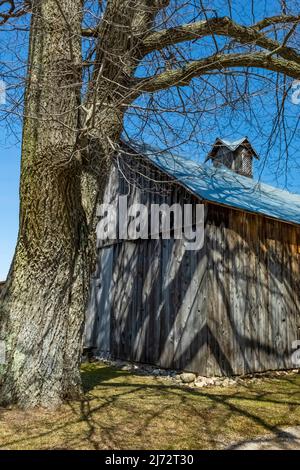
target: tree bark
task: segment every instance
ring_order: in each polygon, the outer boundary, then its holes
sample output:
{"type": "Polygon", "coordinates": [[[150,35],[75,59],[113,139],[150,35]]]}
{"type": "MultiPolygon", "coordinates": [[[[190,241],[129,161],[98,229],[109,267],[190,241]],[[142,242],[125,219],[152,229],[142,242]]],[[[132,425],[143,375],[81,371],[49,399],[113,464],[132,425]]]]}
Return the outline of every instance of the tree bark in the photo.
{"type": "Polygon", "coordinates": [[[44,406],[51,407],[59,405],[63,399],[80,395],[81,391],[79,369],[81,351],[80,347],[89,275],[86,258],[86,220],[81,201],[80,182],[80,168],[76,143],[78,126],[80,89],[77,84],[81,82],[81,46],[80,39],[81,17],[81,0],[45,0],[33,2],[28,78],[23,139],[20,196],[21,202],[19,235],[14,259],[0,303],[0,339],[6,342],[6,364],[0,366],[0,404],[15,403],[22,407],[44,406]]]}

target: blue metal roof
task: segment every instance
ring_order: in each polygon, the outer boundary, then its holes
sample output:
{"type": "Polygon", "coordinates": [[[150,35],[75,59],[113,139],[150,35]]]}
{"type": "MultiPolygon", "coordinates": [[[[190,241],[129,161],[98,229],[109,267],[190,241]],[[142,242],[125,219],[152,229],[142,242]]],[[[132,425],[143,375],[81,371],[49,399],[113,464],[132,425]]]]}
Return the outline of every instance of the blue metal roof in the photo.
{"type": "Polygon", "coordinates": [[[247,140],[247,137],[244,137],[240,139],[235,141],[229,141],[225,139],[217,139],[222,143],[228,148],[233,151],[237,149],[241,144],[247,140]]]}
{"type": "Polygon", "coordinates": [[[247,177],[241,176],[226,168],[217,168],[199,164],[194,161],[167,151],[163,151],[156,150],[146,145],[133,144],[130,142],[130,146],[153,162],[157,167],[170,176],[174,178],[186,188],[203,200],[209,201],[245,211],[256,213],[293,224],[300,224],[300,195],[278,189],[266,184],[259,183],[252,179],[247,177]]]}

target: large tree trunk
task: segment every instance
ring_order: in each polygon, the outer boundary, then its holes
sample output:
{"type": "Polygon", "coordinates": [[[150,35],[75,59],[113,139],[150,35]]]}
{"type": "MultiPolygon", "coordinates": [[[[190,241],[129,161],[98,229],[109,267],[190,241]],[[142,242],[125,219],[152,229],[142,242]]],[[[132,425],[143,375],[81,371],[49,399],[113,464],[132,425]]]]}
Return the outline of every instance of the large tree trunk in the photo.
{"type": "Polygon", "coordinates": [[[45,0],[34,2],[30,44],[30,61],[26,99],[26,113],[23,136],[22,162],[20,195],[21,201],[19,236],[14,260],[0,303],[0,339],[6,342],[7,357],[5,365],[0,366],[0,403],[16,403],[23,407],[42,406],[57,406],[64,398],[78,396],[81,391],[79,369],[84,311],[89,275],[86,259],[86,218],[81,202],[80,179],[80,167],[76,144],[78,124],[80,88],[76,84],[80,83],[81,46],[80,39],[81,15],[81,0],[45,0]]]}
{"type": "Polygon", "coordinates": [[[124,111],[133,98],[129,82],[139,61],[139,42],[143,32],[148,31],[157,12],[169,0],[109,0],[100,29],[93,77],[85,102],[81,107],[81,16],[82,0],[33,0],[28,77],[22,150],[20,228],[14,260],[0,300],[0,339],[6,342],[6,365],[0,365],[0,404],[15,403],[22,407],[44,406],[55,407],[67,398],[73,398],[81,395],[80,364],[84,315],[95,248],[96,204],[101,201],[110,166],[111,156],[122,132],[124,111]],[[86,109],[86,116],[81,116],[81,109],[86,109]]]}

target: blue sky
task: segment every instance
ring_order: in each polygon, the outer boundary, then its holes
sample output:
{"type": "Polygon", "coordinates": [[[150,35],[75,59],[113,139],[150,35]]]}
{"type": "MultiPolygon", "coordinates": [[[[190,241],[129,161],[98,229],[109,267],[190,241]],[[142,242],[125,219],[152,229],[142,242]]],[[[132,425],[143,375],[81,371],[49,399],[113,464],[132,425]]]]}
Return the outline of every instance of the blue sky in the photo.
{"type": "MultiPolygon", "coordinates": [[[[234,140],[246,135],[261,156],[261,162],[256,162],[255,171],[255,178],[281,188],[287,189],[300,194],[300,170],[299,131],[292,135],[300,115],[300,105],[292,103],[291,94],[287,97],[286,118],[287,132],[291,141],[289,146],[290,154],[287,161],[279,139],[274,139],[273,146],[269,153],[266,152],[268,135],[272,134],[272,121],[275,111],[275,95],[271,85],[269,90],[265,90],[264,94],[259,94],[259,85],[254,85],[255,95],[252,100],[254,114],[241,112],[240,109],[233,111],[220,110],[206,114],[201,120],[199,127],[199,139],[200,143],[192,140],[180,146],[179,151],[190,157],[199,161],[203,160],[210,146],[218,136],[234,140]]],[[[0,280],[5,279],[12,259],[18,231],[19,201],[20,149],[20,143],[13,137],[7,138],[7,129],[0,125],[0,272],[0,280]]],[[[258,21],[265,13],[268,15],[277,13],[279,1],[274,0],[270,1],[255,1],[255,16],[258,21]]],[[[236,6],[232,13],[236,20],[247,23],[245,12],[249,7],[250,2],[243,0],[232,2],[236,6]]],[[[154,124],[152,128],[147,126],[143,135],[143,139],[151,144],[156,143],[156,135],[157,129],[154,124]]],[[[171,115],[169,123],[173,126],[177,126],[180,133],[180,125],[184,130],[185,122],[181,117],[171,115]]],[[[219,14],[228,14],[226,7],[229,3],[222,0],[214,2],[220,5],[219,14]]],[[[135,133],[132,121],[127,120],[127,128],[128,134],[134,137],[135,133]]],[[[3,42],[0,46],[0,55],[8,57],[4,50],[3,42]]],[[[0,118],[6,109],[4,104],[0,104],[0,118]]],[[[21,128],[17,125],[16,129],[20,136],[21,128]]],[[[22,54],[26,54],[26,45],[24,45],[22,54]]],[[[196,57],[200,50],[196,47],[195,51],[196,57]]],[[[207,43],[209,49],[213,44],[207,43]]]]}
{"type": "Polygon", "coordinates": [[[4,134],[2,131],[0,134],[0,210],[1,217],[0,226],[0,280],[5,279],[13,254],[17,236],[18,226],[19,202],[18,193],[19,195],[20,153],[20,149],[18,145],[7,148],[4,144],[4,134]]]}

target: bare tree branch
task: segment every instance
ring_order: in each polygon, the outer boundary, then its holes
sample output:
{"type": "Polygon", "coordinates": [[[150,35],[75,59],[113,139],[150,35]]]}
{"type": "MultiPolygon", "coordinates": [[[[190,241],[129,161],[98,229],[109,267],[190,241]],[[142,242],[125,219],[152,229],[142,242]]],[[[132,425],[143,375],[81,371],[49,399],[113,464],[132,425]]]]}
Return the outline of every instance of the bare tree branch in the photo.
{"type": "MultiPolygon", "coordinates": [[[[188,34],[189,30],[187,27],[188,25],[191,29],[191,36],[186,39],[180,39],[171,43],[171,44],[175,44],[177,42],[181,42],[184,40],[194,39],[197,38],[193,34],[193,29],[197,36],[197,27],[199,27],[201,32],[201,28],[205,25],[206,21],[199,22],[187,25],[179,26],[179,27],[161,31],[150,34],[144,43],[145,49],[152,46],[152,43],[154,43],[156,38],[159,38],[159,35],[162,34],[162,39],[168,38],[167,32],[174,32],[174,40],[177,33],[179,38],[181,33],[188,34]]],[[[256,31],[260,31],[270,26],[281,24],[289,24],[293,23],[296,24],[300,23],[300,16],[288,15],[281,15],[277,16],[268,17],[247,28],[248,29],[256,31]]],[[[82,31],[82,37],[98,37],[99,32],[98,28],[83,28],[82,31]]],[[[221,22],[226,18],[215,18],[211,19],[212,23],[213,21],[223,23],[221,22]]],[[[153,48],[158,49],[155,45],[155,43],[153,48]]],[[[215,32],[212,29],[211,34],[215,32]]],[[[227,16],[227,20],[229,19],[227,16]]]]}
{"type": "Polygon", "coordinates": [[[25,0],[20,4],[22,5],[16,5],[16,2],[13,0],[0,0],[0,7],[5,7],[7,4],[7,11],[1,11],[0,14],[0,25],[4,24],[11,19],[20,17],[26,14],[30,11],[31,5],[31,1],[29,0],[25,0]]]}
{"type": "Polygon", "coordinates": [[[285,73],[286,75],[296,79],[300,79],[300,67],[297,63],[276,58],[269,56],[264,53],[252,53],[248,54],[219,54],[203,59],[191,62],[179,69],[168,71],[162,73],[148,78],[137,80],[136,95],[146,92],[156,92],[174,86],[187,86],[193,78],[198,77],[212,71],[220,71],[226,68],[251,67],[260,68],[279,73],[285,73]]]}
{"type": "Polygon", "coordinates": [[[143,40],[142,53],[146,54],[155,50],[160,50],[168,46],[183,42],[202,38],[207,36],[214,35],[226,36],[235,40],[241,44],[254,44],[275,53],[288,60],[292,60],[300,64],[300,55],[292,48],[285,45],[281,45],[279,42],[267,37],[255,29],[257,27],[248,27],[242,26],[236,23],[228,17],[221,18],[213,18],[206,21],[202,21],[156,32],[151,34],[143,40]]]}
{"type": "Polygon", "coordinates": [[[265,18],[262,20],[256,23],[252,28],[257,30],[261,30],[273,25],[278,24],[299,23],[300,21],[300,17],[298,14],[297,16],[291,15],[281,15],[277,16],[274,16],[265,18]]]}

